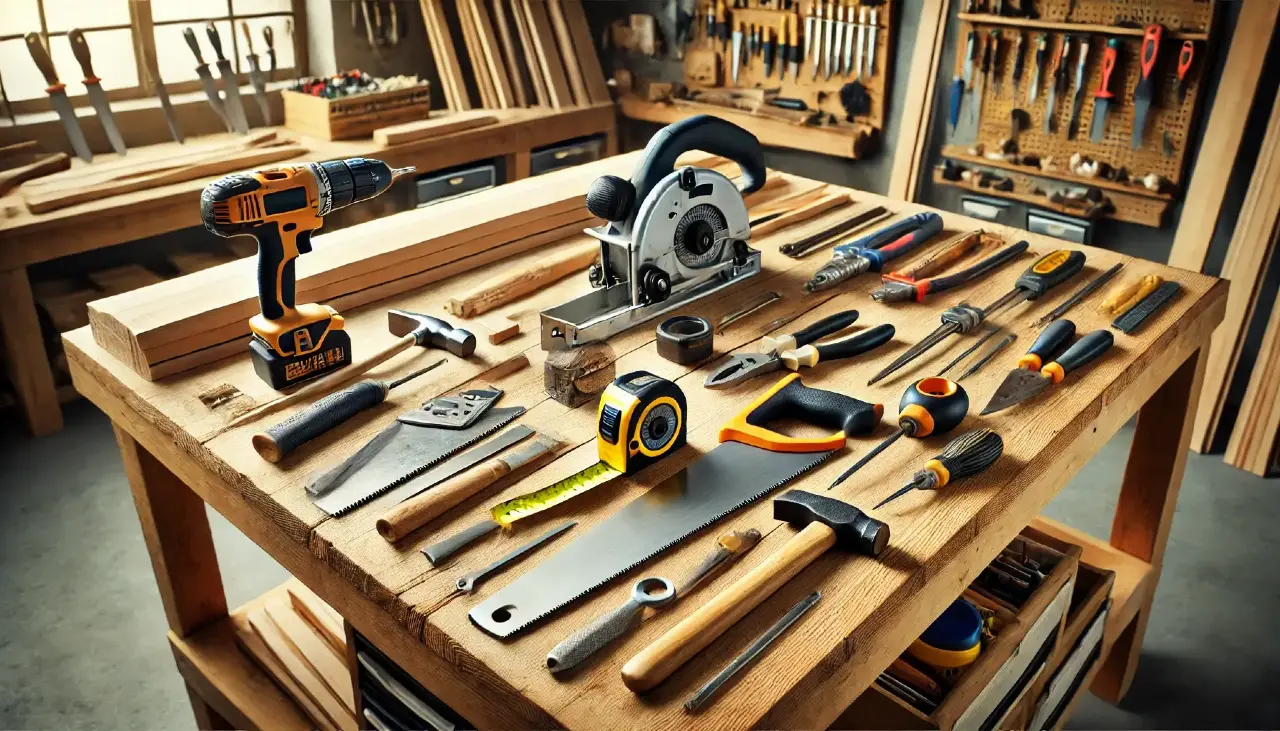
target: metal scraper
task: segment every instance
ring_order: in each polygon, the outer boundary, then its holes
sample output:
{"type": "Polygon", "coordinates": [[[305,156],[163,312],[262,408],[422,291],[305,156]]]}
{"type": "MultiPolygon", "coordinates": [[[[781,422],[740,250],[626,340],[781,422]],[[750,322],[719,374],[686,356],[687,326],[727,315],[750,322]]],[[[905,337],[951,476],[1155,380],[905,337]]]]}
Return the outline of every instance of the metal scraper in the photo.
{"type": "Polygon", "coordinates": [[[347,474],[341,482],[320,496],[312,498],[313,502],[330,514],[344,511],[369,500],[419,475],[446,458],[490,435],[524,413],[525,407],[492,408],[472,426],[458,430],[416,426],[398,421],[376,438],[384,440],[381,448],[359,467],[347,474]]]}

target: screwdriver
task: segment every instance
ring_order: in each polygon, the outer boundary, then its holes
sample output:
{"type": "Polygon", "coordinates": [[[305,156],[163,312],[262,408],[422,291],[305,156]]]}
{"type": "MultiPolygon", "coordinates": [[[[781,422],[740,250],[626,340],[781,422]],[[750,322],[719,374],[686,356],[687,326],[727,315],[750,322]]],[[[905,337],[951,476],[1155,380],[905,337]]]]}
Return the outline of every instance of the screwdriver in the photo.
{"type": "Polygon", "coordinates": [[[320,436],[361,412],[384,402],[389,391],[445,363],[447,359],[442,359],[430,365],[393,381],[367,379],[356,383],[317,401],[304,410],[252,436],[253,447],[267,461],[276,463],[305,443],[320,436]]]}
{"type": "Polygon", "coordinates": [[[874,506],[874,510],[914,490],[929,490],[944,487],[956,478],[972,476],[986,470],[1003,454],[1003,442],[999,434],[990,429],[982,428],[960,435],[947,444],[942,452],[927,462],[922,470],[916,472],[908,483],[874,506]]]}
{"type": "Polygon", "coordinates": [[[917,438],[949,432],[961,423],[967,414],[969,407],[969,398],[964,388],[954,381],[938,377],[929,377],[912,384],[905,392],[900,402],[898,429],[832,482],[828,489],[834,488],[904,435],[917,438]]]}
{"type": "Polygon", "coordinates": [[[1086,258],[1084,252],[1062,249],[1050,253],[1038,260],[1016,280],[1014,288],[986,308],[979,308],[965,303],[949,308],[942,313],[941,319],[943,324],[892,362],[869,380],[868,385],[872,385],[893,373],[954,333],[967,333],[998,312],[1027,300],[1033,300],[1042,296],[1050,289],[1069,279],[1082,269],[1086,258]]]}
{"type": "Polygon", "coordinates": [[[1195,44],[1193,40],[1185,40],[1180,50],[1177,66],[1177,91],[1179,103],[1185,103],[1188,87],[1187,76],[1194,60],[1195,44]]]}

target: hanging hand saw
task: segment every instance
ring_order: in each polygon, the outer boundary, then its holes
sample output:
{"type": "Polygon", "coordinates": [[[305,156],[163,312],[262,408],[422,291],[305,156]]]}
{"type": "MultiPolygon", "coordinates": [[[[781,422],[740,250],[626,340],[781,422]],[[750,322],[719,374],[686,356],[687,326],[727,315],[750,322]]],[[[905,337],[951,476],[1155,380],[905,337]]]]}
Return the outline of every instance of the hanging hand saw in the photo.
{"type": "Polygon", "coordinates": [[[877,426],[884,409],[838,393],[805,387],[793,373],[780,381],[719,430],[719,445],[630,503],[470,611],[471,621],[496,637],[509,637],[623,574],[738,509],[762,497],[825,461],[844,445],[846,436],[867,434],[877,426]],[[767,429],[767,425],[782,418],[796,419],[837,431],[827,438],[805,439],[789,437],[767,429]]]}

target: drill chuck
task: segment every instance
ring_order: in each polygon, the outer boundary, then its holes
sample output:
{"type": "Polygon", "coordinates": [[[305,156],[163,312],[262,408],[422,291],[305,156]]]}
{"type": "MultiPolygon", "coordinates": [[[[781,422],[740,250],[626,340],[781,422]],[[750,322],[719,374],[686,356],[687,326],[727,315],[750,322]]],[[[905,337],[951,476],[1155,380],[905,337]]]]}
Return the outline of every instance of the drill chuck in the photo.
{"type": "Polygon", "coordinates": [[[412,172],[415,168],[392,169],[383,161],[359,157],[333,161],[307,164],[318,185],[319,198],[317,215],[324,216],[331,212],[377,196],[384,192],[398,176],[412,172]]]}

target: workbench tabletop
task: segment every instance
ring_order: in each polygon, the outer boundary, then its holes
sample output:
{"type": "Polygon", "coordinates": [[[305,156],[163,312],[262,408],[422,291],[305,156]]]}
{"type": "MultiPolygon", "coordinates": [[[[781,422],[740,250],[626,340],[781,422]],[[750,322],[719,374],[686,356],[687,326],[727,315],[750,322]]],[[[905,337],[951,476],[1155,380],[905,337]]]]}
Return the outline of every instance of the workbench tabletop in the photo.
{"type": "MultiPolygon", "coordinates": [[[[773,519],[770,499],[750,505],[511,640],[496,640],[470,624],[466,612],[560,547],[717,443],[717,428],[774,382],[764,377],[719,392],[702,388],[703,379],[732,351],[751,352],[766,331],[790,332],[843,309],[860,309],[859,329],[890,321],[898,330],[894,342],[870,355],[804,370],[803,382],[885,405],[885,420],[873,436],[854,439],[827,464],[787,485],[837,497],[866,510],[910,478],[950,437],[900,441],[834,491],[825,491],[832,479],[889,432],[906,385],[937,370],[974,340],[959,335],[873,388],[864,385],[871,375],[938,325],[941,310],[962,301],[984,306],[1008,290],[1034,257],[1029,254],[978,283],[919,302],[885,306],[867,296],[880,280],[867,274],[829,293],[802,296],[801,284],[830,257],[827,247],[797,262],[778,253],[779,246],[849,215],[845,208],[750,242],[763,252],[763,273],[687,309],[714,322],[764,290],[783,298],[716,335],[716,358],[692,370],[657,357],[652,322],[610,340],[618,374],[641,368],[677,381],[688,399],[689,445],[662,462],[518,524],[515,532],[491,535],[437,570],[419,549],[486,516],[489,505],[561,479],[596,461],[594,402],[571,410],[545,397],[537,313],[588,288],[581,274],[463,324],[483,343],[472,359],[447,358],[446,364],[396,390],[388,402],[274,465],[261,460],[248,443],[253,425],[218,434],[219,427],[251,404],[274,397],[243,355],[151,383],[100,349],[86,328],[64,337],[76,387],[251,537],[268,530],[278,539],[266,548],[367,634],[387,639],[386,627],[418,643],[405,668],[472,722],[486,727],[651,728],[820,727],[829,724],[886,667],[1207,339],[1223,313],[1226,284],[1214,278],[943,212],[947,235],[982,227],[1012,242],[1027,239],[1036,257],[1063,246],[1087,251],[1086,271],[1041,300],[1019,305],[994,320],[1019,335],[1016,343],[964,384],[974,405],[962,429],[990,426],[1004,437],[1005,455],[991,470],[937,492],[917,492],[870,513],[892,528],[890,547],[879,559],[830,552],[810,566],[646,697],[630,693],[618,673],[625,660],[783,544],[796,530],[773,519]],[[506,390],[500,405],[528,408],[518,422],[557,434],[566,445],[557,460],[462,505],[392,546],[375,533],[374,521],[388,505],[378,501],[332,520],[306,499],[302,486],[310,472],[350,454],[402,411],[436,395],[489,382],[506,390]],[[1152,273],[1182,284],[1182,294],[1133,336],[1117,334],[1113,351],[1032,402],[985,418],[976,415],[1036,333],[1029,324],[1090,278],[1119,261],[1126,264],[1116,282],[1152,273]],[[547,651],[573,631],[627,598],[636,579],[654,575],[680,579],[711,551],[718,535],[747,527],[761,530],[763,541],[728,572],[660,614],[567,677],[552,677],[543,666],[547,651]],[[823,600],[709,708],[695,717],[684,713],[682,702],[794,603],[817,588],[823,600]],[[489,580],[474,595],[457,594],[454,581],[570,517],[581,522],[568,536],[489,580]],[[486,332],[519,321],[522,334],[499,346],[484,345],[486,332]],[[485,373],[523,354],[531,365],[496,379],[485,373]]],[[[585,240],[579,235],[544,250],[488,266],[345,314],[357,358],[389,342],[384,312],[392,307],[441,316],[446,301],[492,275],[585,240]]],[[[1098,293],[1068,313],[1081,333],[1107,327],[1111,317],[1097,313],[1098,293]]],[[[374,375],[401,375],[442,356],[431,352],[395,358],[374,375]]],[[[858,205],[883,205],[900,217],[931,209],[850,190],[858,205]]],[[[819,183],[789,176],[774,198],[814,188],[819,183]]]]}

